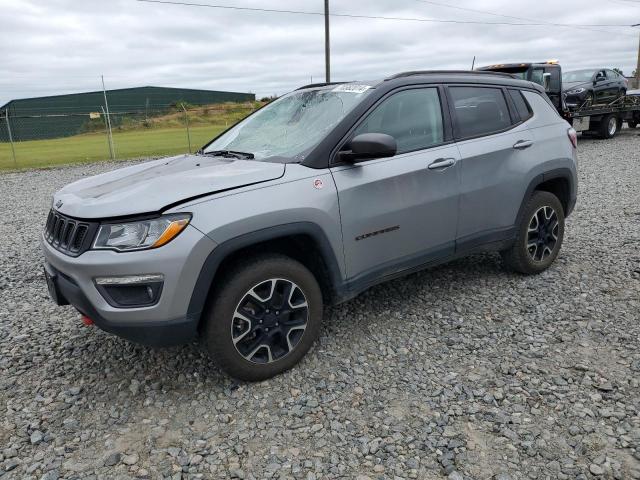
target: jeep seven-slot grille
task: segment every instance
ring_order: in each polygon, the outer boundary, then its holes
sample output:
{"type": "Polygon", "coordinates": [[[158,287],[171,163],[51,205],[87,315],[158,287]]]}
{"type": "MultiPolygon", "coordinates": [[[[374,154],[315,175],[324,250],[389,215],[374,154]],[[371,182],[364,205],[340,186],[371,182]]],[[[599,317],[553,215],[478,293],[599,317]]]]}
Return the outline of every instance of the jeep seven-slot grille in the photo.
{"type": "Polygon", "coordinates": [[[97,223],[81,221],[63,215],[52,209],[49,213],[45,227],[44,236],[47,242],[56,249],[68,255],[77,256],[90,248],[91,238],[97,228],[97,223]]]}

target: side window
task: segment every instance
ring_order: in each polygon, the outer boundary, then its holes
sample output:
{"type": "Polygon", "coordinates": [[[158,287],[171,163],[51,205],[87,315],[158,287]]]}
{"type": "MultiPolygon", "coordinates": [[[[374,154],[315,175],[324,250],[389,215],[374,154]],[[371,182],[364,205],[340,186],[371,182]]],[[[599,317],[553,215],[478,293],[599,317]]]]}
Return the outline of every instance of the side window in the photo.
{"type": "Polygon", "coordinates": [[[507,104],[501,89],[488,87],[449,87],[450,94],[453,101],[459,136],[463,138],[490,134],[506,129],[512,125],[507,104]]]}
{"type": "Polygon", "coordinates": [[[354,135],[365,133],[382,133],[390,135],[396,139],[399,153],[427,148],[443,142],[443,122],[439,96],[437,88],[421,88],[401,91],[384,100],[356,129],[354,135]]]}
{"type": "Polygon", "coordinates": [[[519,90],[509,89],[509,93],[514,104],[518,115],[521,121],[525,121],[532,117],[533,113],[530,107],[519,90]]]}
{"type": "Polygon", "coordinates": [[[540,85],[543,85],[543,78],[544,72],[545,74],[544,68],[534,68],[531,74],[531,81],[540,85]]]}
{"type": "Polygon", "coordinates": [[[561,87],[561,84],[560,79],[561,81],[560,69],[558,68],[550,68],[547,72],[551,74],[550,83],[549,87],[551,92],[559,92],[561,87]]]}

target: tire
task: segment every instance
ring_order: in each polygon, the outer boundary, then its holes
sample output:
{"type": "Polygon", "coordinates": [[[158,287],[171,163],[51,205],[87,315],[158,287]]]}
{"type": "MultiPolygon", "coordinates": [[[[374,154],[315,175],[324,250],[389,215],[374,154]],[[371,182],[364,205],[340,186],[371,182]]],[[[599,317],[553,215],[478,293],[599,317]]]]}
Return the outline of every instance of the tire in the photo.
{"type": "Polygon", "coordinates": [[[637,127],[638,123],[637,121],[628,121],[627,123],[629,128],[634,129],[637,127]]]}
{"type": "Polygon", "coordinates": [[[609,114],[604,116],[600,122],[598,133],[600,138],[605,139],[609,139],[614,137],[618,132],[620,128],[620,122],[618,118],[613,114],[609,114]]]}
{"type": "Polygon", "coordinates": [[[582,105],[582,106],[586,107],[590,107],[593,105],[594,101],[594,96],[592,92],[588,92],[582,105]]]}
{"type": "Polygon", "coordinates": [[[558,255],[563,241],[565,217],[562,205],[557,197],[551,193],[543,191],[535,191],[525,206],[517,228],[516,239],[510,248],[501,252],[503,262],[508,269],[525,274],[537,274],[547,269],[554,262],[558,255]],[[544,224],[542,229],[538,228],[534,232],[529,229],[541,225],[540,221],[544,217],[550,224],[544,224]],[[537,242],[542,236],[544,243],[537,242]],[[557,228],[554,228],[554,220],[557,224],[557,228]],[[530,244],[535,243],[535,250],[530,244]]]}
{"type": "Polygon", "coordinates": [[[313,274],[302,264],[284,255],[270,254],[253,257],[235,265],[219,281],[220,287],[213,292],[213,297],[206,314],[204,337],[208,351],[223,371],[235,378],[250,381],[258,381],[268,379],[293,367],[307,352],[319,334],[323,315],[323,300],[321,290],[313,274]]]}

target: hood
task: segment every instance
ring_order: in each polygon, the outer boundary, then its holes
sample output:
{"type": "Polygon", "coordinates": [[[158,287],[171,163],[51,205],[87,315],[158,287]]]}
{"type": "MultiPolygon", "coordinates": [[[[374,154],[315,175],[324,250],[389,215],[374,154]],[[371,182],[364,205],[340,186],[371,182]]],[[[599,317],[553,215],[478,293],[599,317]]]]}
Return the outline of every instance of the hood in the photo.
{"type": "Polygon", "coordinates": [[[197,155],[181,155],[116,170],[81,180],[68,185],[54,195],[54,206],[63,214],[82,219],[104,218],[157,212],[170,205],[196,197],[275,179],[282,177],[285,170],[284,164],[197,155]]]}
{"type": "Polygon", "coordinates": [[[586,88],[584,89],[592,88],[593,84],[594,83],[590,82],[575,81],[573,82],[563,82],[563,91],[565,92],[578,88],[586,88]]]}

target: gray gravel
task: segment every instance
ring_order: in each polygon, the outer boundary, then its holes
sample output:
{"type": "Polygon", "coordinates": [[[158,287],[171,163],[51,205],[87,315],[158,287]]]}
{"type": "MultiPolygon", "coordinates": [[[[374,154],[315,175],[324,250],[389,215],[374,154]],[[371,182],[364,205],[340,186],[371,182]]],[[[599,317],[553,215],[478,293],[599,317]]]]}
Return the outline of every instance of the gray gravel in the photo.
{"type": "Polygon", "coordinates": [[[54,190],[75,179],[115,168],[107,163],[60,169],[0,175],[0,387],[0,477],[25,479],[90,478],[320,478],[520,479],[640,478],[640,355],[639,346],[640,272],[640,131],[625,130],[614,141],[581,140],[580,195],[577,209],[568,222],[565,244],[556,265],[536,278],[503,273],[497,255],[479,255],[377,287],[328,313],[320,341],[297,368],[272,380],[256,384],[236,383],[224,377],[197,345],[161,350],[137,346],[82,324],[72,307],[57,308],[48,300],[42,276],[38,237],[54,190]]]}

